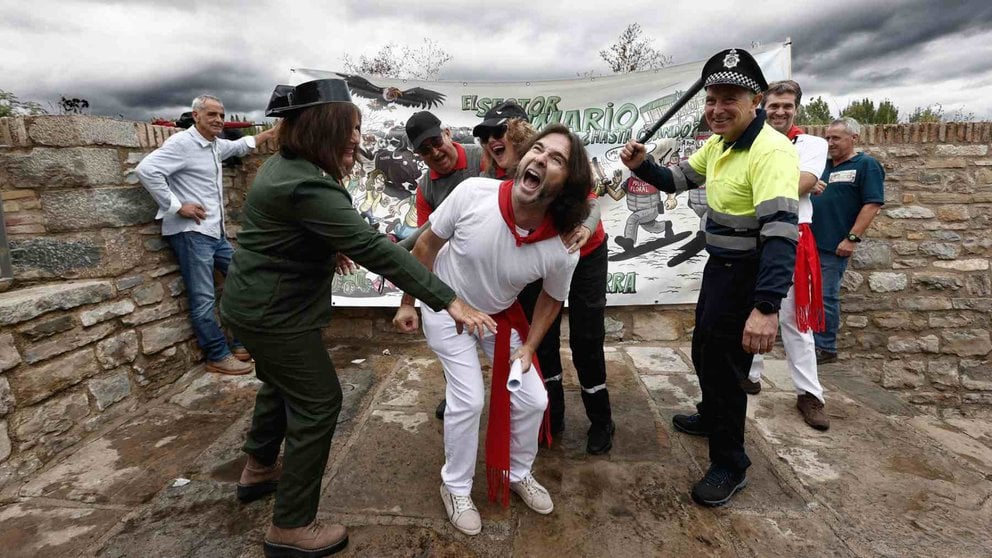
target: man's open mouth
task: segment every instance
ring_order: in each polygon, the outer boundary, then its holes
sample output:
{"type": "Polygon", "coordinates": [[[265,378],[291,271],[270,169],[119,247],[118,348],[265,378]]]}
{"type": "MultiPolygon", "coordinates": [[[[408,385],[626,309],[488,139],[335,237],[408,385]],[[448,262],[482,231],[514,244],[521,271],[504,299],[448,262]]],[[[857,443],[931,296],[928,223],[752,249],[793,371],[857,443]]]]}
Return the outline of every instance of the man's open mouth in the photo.
{"type": "Polygon", "coordinates": [[[528,190],[532,191],[536,190],[540,187],[542,179],[541,175],[532,169],[528,168],[523,175],[522,185],[528,190]]]}

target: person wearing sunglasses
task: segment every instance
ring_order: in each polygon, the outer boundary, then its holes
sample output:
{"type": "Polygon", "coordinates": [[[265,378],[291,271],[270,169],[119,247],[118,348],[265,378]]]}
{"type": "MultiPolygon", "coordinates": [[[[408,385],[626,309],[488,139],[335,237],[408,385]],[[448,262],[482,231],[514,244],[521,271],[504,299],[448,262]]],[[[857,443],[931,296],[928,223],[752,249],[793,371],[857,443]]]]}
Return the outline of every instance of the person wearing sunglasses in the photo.
{"type": "Polygon", "coordinates": [[[442,203],[456,186],[465,179],[480,175],[482,149],[473,145],[464,145],[452,141],[450,129],[442,128],[441,121],[429,111],[421,111],[412,115],[406,123],[406,132],[412,147],[427,165],[428,171],[419,179],[416,194],[417,219],[418,227],[426,223],[430,214],[442,203]]]}

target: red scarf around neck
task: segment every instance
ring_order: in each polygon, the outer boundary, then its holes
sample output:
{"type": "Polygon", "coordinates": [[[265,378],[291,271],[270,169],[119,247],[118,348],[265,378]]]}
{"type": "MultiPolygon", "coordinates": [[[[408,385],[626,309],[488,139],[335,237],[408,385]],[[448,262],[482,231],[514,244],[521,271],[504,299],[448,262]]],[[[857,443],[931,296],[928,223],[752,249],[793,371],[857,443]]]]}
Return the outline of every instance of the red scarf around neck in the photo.
{"type": "Polygon", "coordinates": [[[516,246],[519,247],[523,244],[533,243],[553,237],[559,234],[555,228],[552,219],[546,213],[544,219],[537,229],[533,230],[528,236],[522,236],[518,233],[512,205],[512,190],[514,182],[512,179],[500,183],[498,195],[499,208],[504,221],[508,226],[516,241],[516,246]]]}

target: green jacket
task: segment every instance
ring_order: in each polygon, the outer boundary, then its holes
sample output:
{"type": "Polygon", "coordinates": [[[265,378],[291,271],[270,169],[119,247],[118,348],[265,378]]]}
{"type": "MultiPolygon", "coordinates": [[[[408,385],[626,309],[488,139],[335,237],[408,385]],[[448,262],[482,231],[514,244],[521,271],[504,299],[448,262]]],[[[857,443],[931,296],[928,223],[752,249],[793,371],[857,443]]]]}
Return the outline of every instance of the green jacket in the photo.
{"type": "Polygon", "coordinates": [[[351,198],[343,186],[305,159],[287,159],[276,153],[261,166],[248,194],[243,210],[242,229],[238,236],[239,245],[230,264],[221,303],[221,314],[224,320],[247,330],[288,333],[323,327],[331,320],[331,286],[338,252],[343,253],[368,269],[385,277],[435,310],[444,309],[455,297],[455,293],[405,250],[371,228],[353,207],[351,198]]]}

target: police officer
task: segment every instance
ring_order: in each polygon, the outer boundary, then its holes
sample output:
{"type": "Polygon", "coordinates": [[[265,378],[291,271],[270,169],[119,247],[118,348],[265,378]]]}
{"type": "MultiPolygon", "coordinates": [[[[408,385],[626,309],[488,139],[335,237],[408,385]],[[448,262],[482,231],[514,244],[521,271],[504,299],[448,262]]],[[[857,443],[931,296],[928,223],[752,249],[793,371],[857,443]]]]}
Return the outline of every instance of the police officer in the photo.
{"type": "Polygon", "coordinates": [[[779,306],[792,284],[798,229],[798,155],[788,139],[765,123],[766,113],[758,107],[767,84],[755,59],[743,49],[727,49],[707,60],[702,73],[706,94],[704,116],[714,135],[689,159],[667,169],[646,160],[645,146],[631,140],[622,151],[620,160],[640,178],[666,192],[680,192],[706,184],[707,215],[705,229],[708,256],[696,309],[696,320],[692,343],[692,358],[703,394],[698,415],[676,415],[673,420],[678,429],[679,421],[701,421],[708,432],[710,466],[704,477],[692,489],[692,498],[703,506],[720,506],[746,485],[746,469],[751,465],[744,448],[744,431],[747,397],[739,383],[747,377],[753,355],[770,351],[777,335],[779,306]]]}

